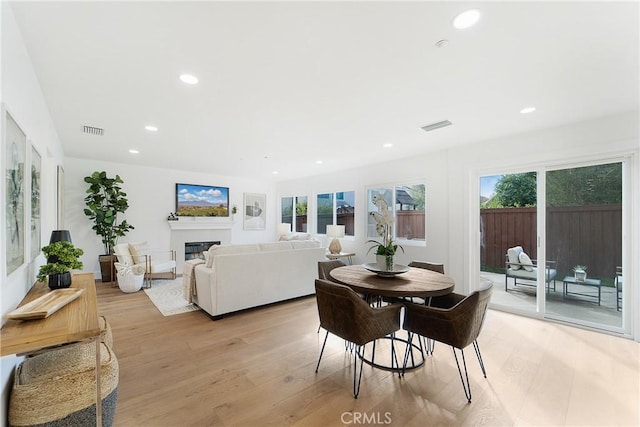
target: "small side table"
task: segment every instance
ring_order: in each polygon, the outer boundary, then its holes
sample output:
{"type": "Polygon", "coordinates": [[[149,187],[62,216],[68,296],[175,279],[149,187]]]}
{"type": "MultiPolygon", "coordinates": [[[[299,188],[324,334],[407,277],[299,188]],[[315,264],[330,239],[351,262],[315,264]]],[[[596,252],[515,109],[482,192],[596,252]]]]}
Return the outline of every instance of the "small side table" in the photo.
{"type": "Polygon", "coordinates": [[[331,260],[342,258],[347,258],[350,265],[352,264],[352,257],[355,256],[355,253],[349,252],[342,252],[335,254],[334,254],[327,252],[325,257],[331,260]]]}
{"type": "Polygon", "coordinates": [[[598,279],[585,279],[584,281],[580,281],[576,280],[574,276],[566,276],[563,280],[563,297],[569,296],[569,294],[582,296],[596,298],[595,294],[589,294],[574,292],[569,292],[569,284],[580,285],[593,287],[597,287],[598,292],[597,297],[597,301],[599,306],[601,302],[601,281],[598,279]]]}

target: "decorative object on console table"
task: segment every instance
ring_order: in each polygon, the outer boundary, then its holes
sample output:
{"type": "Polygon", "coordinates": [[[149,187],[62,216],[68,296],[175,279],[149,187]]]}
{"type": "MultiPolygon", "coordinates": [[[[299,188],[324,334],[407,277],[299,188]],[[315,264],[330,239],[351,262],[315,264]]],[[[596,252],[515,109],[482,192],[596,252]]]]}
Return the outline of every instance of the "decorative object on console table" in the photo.
{"type": "Polygon", "coordinates": [[[264,230],[266,223],[266,194],[248,193],[244,193],[244,230],[264,230]]]}
{"type": "Polygon", "coordinates": [[[117,175],[113,178],[108,178],[105,171],[96,171],[83,179],[90,187],[86,190],[87,195],[84,200],[87,206],[84,210],[85,215],[95,223],[92,228],[101,239],[105,250],[105,254],[99,256],[101,268],[101,277],[103,282],[113,282],[115,278],[113,272],[116,258],[113,254],[113,249],[118,238],[124,236],[134,227],[127,223],[126,219],[118,223],[118,213],[125,213],[129,206],[125,193],[120,186],[124,181],[117,175]]]}
{"type": "Polygon", "coordinates": [[[575,276],[576,281],[582,282],[586,280],[587,276],[586,269],[587,271],[587,267],[583,265],[577,265],[573,268],[574,274],[574,278],[575,276]]]}
{"type": "Polygon", "coordinates": [[[39,282],[44,282],[48,275],[48,285],[50,289],[68,288],[71,284],[71,277],[70,270],[75,269],[80,269],[84,266],[78,258],[83,254],[83,250],[75,247],[70,241],[56,241],[47,246],[43,247],[42,250],[47,257],[48,262],[40,267],[37,278],[39,282]]]}
{"type": "Polygon", "coordinates": [[[342,250],[342,248],[339,239],[345,236],[345,225],[326,225],[326,231],[327,237],[332,239],[328,247],[331,254],[339,254],[342,250]]]}

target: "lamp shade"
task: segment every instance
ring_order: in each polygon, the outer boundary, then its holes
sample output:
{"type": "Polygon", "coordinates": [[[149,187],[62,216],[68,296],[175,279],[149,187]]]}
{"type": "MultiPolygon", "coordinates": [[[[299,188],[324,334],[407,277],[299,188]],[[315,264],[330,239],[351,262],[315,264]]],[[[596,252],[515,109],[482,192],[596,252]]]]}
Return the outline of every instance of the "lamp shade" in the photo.
{"type": "Polygon", "coordinates": [[[53,230],[51,234],[50,240],[49,244],[60,241],[65,241],[72,242],[69,230],[53,230]]]}
{"type": "Polygon", "coordinates": [[[343,225],[327,225],[326,228],[326,233],[327,237],[334,238],[341,238],[345,236],[345,226],[343,225]]]}
{"type": "Polygon", "coordinates": [[[278,224],[277,225],[277,233],[280,235],[286,234],[290,232],[291,232],[291,224],[287,223],[280,223],[278,224]]]}

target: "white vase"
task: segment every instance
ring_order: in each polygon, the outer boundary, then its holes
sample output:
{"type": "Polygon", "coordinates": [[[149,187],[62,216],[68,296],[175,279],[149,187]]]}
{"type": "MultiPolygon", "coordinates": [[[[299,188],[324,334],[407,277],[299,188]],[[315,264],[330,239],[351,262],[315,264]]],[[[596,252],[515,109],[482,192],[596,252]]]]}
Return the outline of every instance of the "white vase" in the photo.
{"type": "Polygon", "coordinates": [[[385,255],[376,255],[376,261],[378,269],[386,271],[391,271],[393,270],[394,260],[394,256],[390,255],[389,256],[385,255]]]}

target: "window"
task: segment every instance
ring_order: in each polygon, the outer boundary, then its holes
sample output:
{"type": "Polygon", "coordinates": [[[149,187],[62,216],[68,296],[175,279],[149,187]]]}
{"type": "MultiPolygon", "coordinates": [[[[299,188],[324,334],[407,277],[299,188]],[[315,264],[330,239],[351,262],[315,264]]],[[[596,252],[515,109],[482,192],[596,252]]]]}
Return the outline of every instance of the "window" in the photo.
{"type": "MultiPolygon", "coordinates": [[[[380,212],[386,209],[393,215],[393,237],[396,239],[412,241],[425,241],[426,236],[425,229],[425,184],[402,185],[392,185],[367,189],[367,212],[380,212]],[[382,196],[377,198],[377,206],[374,200],[375,195],[382,196]]],[[[379,237],[376,228],[376,222],[372,215],[368,215],[367,222],[367,237],[374,239],[379,237]]]]}
{"type": "Polygon", "coordinates": [[[345,235],[350,236],[354,236],[355,204],[355,191],[347,191],[345,192],[326,193],[317,195],[317,234],[326,234],[326,225],[345,225],[345,235]]]}
{"type": "Polygon", "coordinates": [[[292,225],[292,230],[296,232],[307,232],[307,196],[296,196],[292,197],[281,197],[281,223],[288,223],[292,225]]]}

